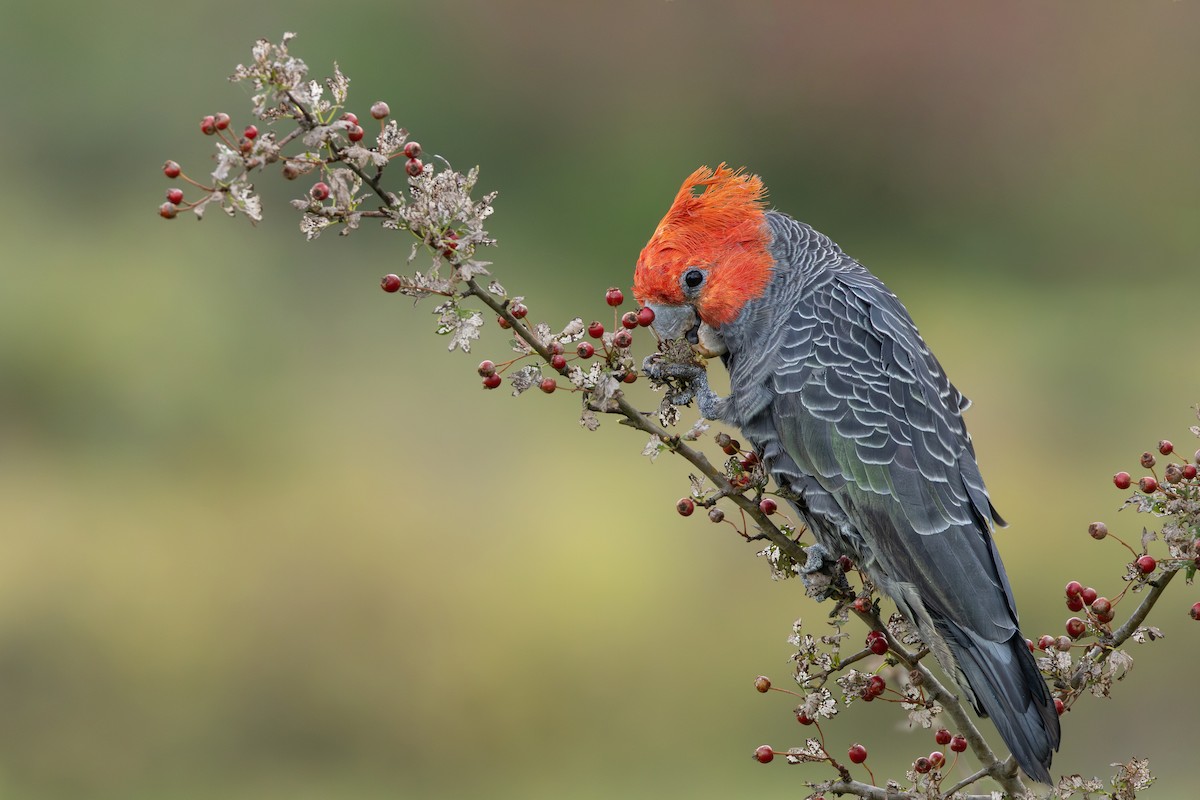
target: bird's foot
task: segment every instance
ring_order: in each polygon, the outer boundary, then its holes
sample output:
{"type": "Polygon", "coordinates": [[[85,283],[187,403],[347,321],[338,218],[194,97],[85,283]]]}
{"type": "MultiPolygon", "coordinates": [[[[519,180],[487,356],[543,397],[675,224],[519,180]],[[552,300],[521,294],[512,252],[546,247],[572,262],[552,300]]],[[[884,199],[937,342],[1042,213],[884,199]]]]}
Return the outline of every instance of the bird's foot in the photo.
{"type": "Polygon", "coordinates": [[[718,397],[708,384],[706,368],[703,364],[694,362],[690,363],[664,359],[661,354],[652,354],[643,361],[643,372],[655,383],[665,385],[668,390],[667,400],[674,405],[687,405],[696,399],[701,415],[707,419],[717,420],[722,419],[728,399],[718,397]]]}

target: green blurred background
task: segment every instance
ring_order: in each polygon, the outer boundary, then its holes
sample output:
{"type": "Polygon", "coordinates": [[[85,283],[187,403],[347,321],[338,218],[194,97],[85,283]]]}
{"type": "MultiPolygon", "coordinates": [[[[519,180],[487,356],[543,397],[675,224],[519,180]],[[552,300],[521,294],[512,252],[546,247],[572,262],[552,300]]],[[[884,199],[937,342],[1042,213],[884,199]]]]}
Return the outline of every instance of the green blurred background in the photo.
{"type": "MultiPolygon", "coordinates": [[[[212,144],[196,131],[201,115],[225,109],[245,125],[247,93],[224,80],[256,37],[299,31],[293,47],[321,77],[339,60],[359,114],[380,97],[429,150],[483,169],[482,188],[498,190],[496,273],[542,317],[601,316],[606,286],[629,285],[633,261],[685,175],[700,164],[739,163],[764,176],[775,204],[833,236],[901,295],[955,381],[976,403],[968,417],[995,502],[1013,525],[999,539],[1030,635],[1061,631],[1061,586],[1073,577],[1110,594],[1120,590],[1121,549],[1083,535],[1094,517],[1135,538],[1144,520],[1123,513],[1108,477],[1166,435],[1194,449],[1186,429],[1200,395],[1196,358],[1199,8],[1195,2],[1057,3],[378,2],[266,3],[10,3],[0,35],[7,188],[0,196],[5,253],[0,270],[0,796],[16,798],[535,798],[795,796],[809,771],[751,762],[755,745],[800,743],[787,698],[752,691],[756,673],[786,679],[790,622],[799,615],[818,627],[825,612],[791,583],[772,583],[750,545],[672,509],[686,485],[684,464],[638,458],[643,439],[608,421],[597,435],[580,431],[571,398],[480,393],[474,362],[506,350],[494,331],[472,356],[447,355],[427,311],[377,291],[378,276],[401,265],[410,245],[377,229],[305,245],[286,200],[301,188],[264,175],[267,221],[158,219],[167,157],[203,176],[212,144]]],[[[1193,797],[1196,629],[1185,613],[1200,593],[1178,582],[1159,615],[1167,640],[1135,649],[1136,667],[1114,701],[1082,701],[1066,719],[1056,770],[1108,776],[1115,760],[1150,755],[1162,797],[1193,797]]],[[[928,733],[894,734],[894,714],[877,704],[828,726],[831,747],[863,740],[881,777],[933,747],[928,733]]]]}

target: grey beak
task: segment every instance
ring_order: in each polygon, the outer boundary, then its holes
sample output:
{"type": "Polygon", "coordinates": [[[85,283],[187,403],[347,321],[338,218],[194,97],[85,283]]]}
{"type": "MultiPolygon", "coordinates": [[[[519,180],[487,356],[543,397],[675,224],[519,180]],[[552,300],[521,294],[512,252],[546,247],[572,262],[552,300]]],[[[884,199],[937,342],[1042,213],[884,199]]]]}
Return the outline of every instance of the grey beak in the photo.
{"type": "Polygon", "coordinates": [[[699,322],[691,305],[670,305],[648,304],[655,314],[655,318],[652,327],[661,339],[681,339],[699,322]]]}

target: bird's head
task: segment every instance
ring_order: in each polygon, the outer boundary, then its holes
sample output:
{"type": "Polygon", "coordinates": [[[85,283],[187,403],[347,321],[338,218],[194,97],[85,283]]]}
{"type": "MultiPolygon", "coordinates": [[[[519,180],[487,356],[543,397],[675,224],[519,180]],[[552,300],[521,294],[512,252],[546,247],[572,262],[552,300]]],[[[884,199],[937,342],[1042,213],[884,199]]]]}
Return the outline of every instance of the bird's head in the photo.
{"type": "Polygon", "coordinates": [[[768,251],[770,235],[765,222],[765,190],[759,177],[720,165],[715,171],[703,166],[690,175],[684,182],[673,203],[641,253],[635,271],[634,294],[638,301],[655,311],[654,329],[663,340],[687,336],[704,356],[717,355],[723,349],[716,330],[737,318],[747,301],[761,294],[771,277],[772,258],[768,251]]]}

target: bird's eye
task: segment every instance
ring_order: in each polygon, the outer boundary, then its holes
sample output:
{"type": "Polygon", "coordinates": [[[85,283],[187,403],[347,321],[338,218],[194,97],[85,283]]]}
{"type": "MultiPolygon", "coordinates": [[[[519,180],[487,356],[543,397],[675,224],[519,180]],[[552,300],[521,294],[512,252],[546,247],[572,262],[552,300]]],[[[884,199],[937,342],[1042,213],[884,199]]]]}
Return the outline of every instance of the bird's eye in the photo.
{"type": "Polygon", "coordinates": [[[704,282],[705,276],[703,271],[696,269],[690,269],[684,274],[683,279],[685,286],[694,289],[698,287],[704,282]]]}

